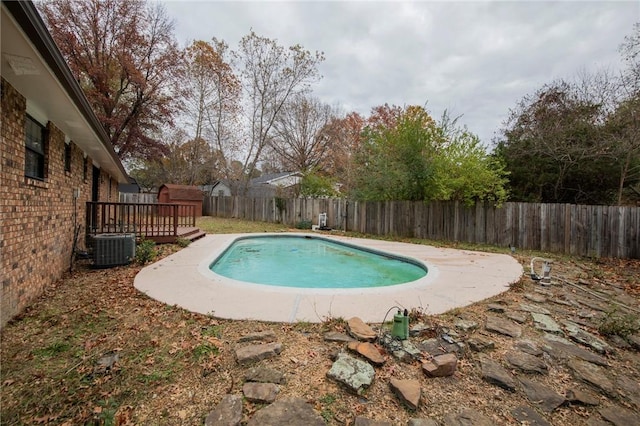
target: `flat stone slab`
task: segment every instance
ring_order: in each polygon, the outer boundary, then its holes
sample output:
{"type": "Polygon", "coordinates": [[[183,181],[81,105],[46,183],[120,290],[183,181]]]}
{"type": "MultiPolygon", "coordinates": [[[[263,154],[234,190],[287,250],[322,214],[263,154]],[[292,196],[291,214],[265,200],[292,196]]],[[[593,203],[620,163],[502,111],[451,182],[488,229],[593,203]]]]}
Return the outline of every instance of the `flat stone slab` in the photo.
{"type": "Polygon", "coordinates": [[[566,391],[566,398],[568,402],[584,405],[596,406],[600,404],[600,401],[596,395],[590,392],[586,391],[582,389],[572,388],[566,391]]]}
{"type": "Polygon", "coordinates": [[[391,378],[389,385],[392,391],[397,395],[399,399],[411,409],[414,410],[418,408],[421,396],[421,391],[420,382],[417,380],[402,380],[391,378]]]}
{"type": "Polygon", "coordinates": [[[522,324],[526,322],[528,318],[529,317],[521,312],[512,311],[508,311],[504,313],[506,317],[520,324],[522,324]]]}
{"type": "Polygon", "coordinates": [[[516,383],[512,375],[504,368],[486,356],[481,356],[480,358],[481,374],[482,378],[489,383],[495,385],[512,392],[516,390],[516,383]]]}
{"type": "Polygon", "coordinates": [[[552,317],[546,314],[531,312],[532,317],[534,322],[534,326],[536,329],[550,333],[561,334],[562,330],[552,317]]]}
{"type": "Polygon", "coordinates": [[[495,348],[495,343],[489,339],[483,336],[478,335],[468,339],[466,342],[470,349],[476,352],[483,352],[488,351],[495,348]]]}
{"type": "Polygon", "coordinates": [[[548,374],[548,367],[542,359],[521,351],[513,351],[506,354],[505,358],[508,363],[526,373],[548,374]]]}
{"type": "Polygon", "coordinates": [[[532,408],[528,406],[519,406],[512,410],[511,413],[517,421],[518,420],[522,425],[535,426],[553,426],[546,419],[539,414],[532,408]]]}
{"type": "Polygon", "coordinates": [[[353,426],[393,426],[393,423],[387,421],[381,420],[379,420],[369,419],[362,416],[357,416],[355,419],[353,426]]]}
{"type": "Polygon", "coordinates": [[[542,349],[555,359],[563,361],[569,359],[570,357],[574,357],[596,364],[603,366],[609,365],[606,359],[594,353],[583,348],[579,347],[565,339],[559,338],[552,335],[548,335],[544,337],[545,343],[542,349]]]}
{"type": "Polygon", "coordinates": [[[363,322],[360,318],[356,317],[352,317],[347,321],[347,325],[349,334],[358,340],[365,341],[374,341],[377,337],[376,332],[368,325],[363,322]]]}
{"type": "Polygon", "coordinates": [[[367,342],[360,342],[355,341],[347,343],[349,350],[353,351],[359,354],[374,364],[378,366],[383,365],[386,361],[384,357],[380,352],[376,346],[371,343],[367,342]]]}
{"type": "Polygon", "coordinates": [[[268,383],[281,384],[285,383],[285,379],[284,374],[279,371],[264,367],[253,367],[248,370],[245,374],[245,380],[249,382],[255,382],[268,383]]]}
{"type": "Polygon", "coordinates": [[[604,392],[609,396],[616,397],[617,395],[615,388],[611,381],[606,377],[610,376],[606,370],[591,363],[575,359],[571,359],[567,364],[570,369],[574,372],[574,376],[578,379],[595,387],[604,392]]]}
{"type": "Polygon", "coordinates": [[[457,356],[452,353],[434,356],[431,360],[425,361],[422,365],[423,372],[430,377],[444,377],[453,375],[457,368],[457,356]]]}
{"type": "Polygon", "coordinates": [[[237,426],[241,424],[242,418],[242,397],[236,395],[226,394],[214,409],[209,413],[205,419],[205,426],[237,426]]]}
{"type": "Polygon", "coordinates": [[[578,343],[582,344],[591,348],[602,355],[612,351],[612,347],[602,340],[584,330],[578,325],[570,321],[563,321],[563,324],[569,337],[570,338],[578,343]]]}
{"type": "Polygon", "coordinates": [[[525,293],[524,296],[527,299],[533,302],[540,303],[544,303],[548,300],[547,299],[544,295],[540,294],[532,293],[525,293]]]}
{"type": "Polygon", "coordinates": [[[279,392],[279,388],[276,384],[270,383],[247,382],[243,386],[242,390],[244,395],[246,399],[252,402],[263,403],[272,403],[276,398],[279,392]]]}
{"type": "Polygon", "coordinates": [[[355,340],[354,338],[344,333],[338,332],[328,332],[323,335],[323,337],[325,341],[339,342],[347,342],[347,343],[355,340]]]}
{"type": "Polygon", "coordinates": [[[474,321],[466,320],[462,319],[458,319],[455,323],[454,326],[455,328],[460,330],[464,332],[467,332],[472,331],[478,328],[478,323],[474,321]]]}
{"type": "Polygon", "coordinates": [[[486,330],[495,332],[512,337],[516,338],[521,336],[522,332],[522,328],[517,324],[512,321],[495,316],[488,316],[486,321],[485,328],[486,330]]]}
{"type": "Polygon", "coordinates": [[[249,345],[236,348],[235,352],[237,362],[241,365],[245,365],[265,359],[271,358],[277,356],[282,351],[282,347],[281,343],[275,342],[270,343],[249,345]]]}
{"type": "Polygon", "coordinates": [[[618,406],[610,406],[599,409],[598,411],[606,420],[612,423],[616,426],[626,426],[637,425],[639,419],[638,414],[632,411],[622,407],[618,406]]]}
{"type": "Polygon", "coordinates": [[[345,354],[339,353],[327,375],[330,378],[335,380],[344,385],[351,391],[359,395],[372,383],[375,377],[375,371],[371,365],[366,362],[357,359],[345,354]]]}
{"type": "Polygon", "coordinates": [[[538,313],[548,315],[552,314],[551,313],[548,309],[541,307],[537,305],[525,303],[521,303],[520,306],[520,310],[531,313],[538,313]]]}
{"type": "Polygon", "coordinates": [[[449,413],[444,416],[443,423],[444,426],[468,426],[495,426],[495,422],[480,412],[473,409],[464,409],[457,413],[449,413]]]}
{"type": "Polygon", "coordinates": [[[551,412],[560,406],[565,403],[565,397],[561,395],[552,389],[544,385],[528,379],[526,378],[520,378],[520,381],[523,387],[524,392],[527,396],[531,403],[536,405],[546,412],[551,412]]]}
{"type": "Polygon", "coordinates": [[[420,418],[412,418],[408,420],[407,426],[439,426],[437,422],[436,421],[432,419],[420,418]]]}
{"type": "Polygon", "coordinates": [[[319,414],[314,411],[312,407],[301,398],[283,398],[257,411],[247,423],[247,426],[271,426],[294,425],[325,426],[325,422],[319,414]]]}
{"type": "Polygon", "coordinates": [[[516,347],[523,352],[538,357],[542,355],[543,351],[538,347],[537,343],[530,340],[520,340],[516,343],[516,347]]]}

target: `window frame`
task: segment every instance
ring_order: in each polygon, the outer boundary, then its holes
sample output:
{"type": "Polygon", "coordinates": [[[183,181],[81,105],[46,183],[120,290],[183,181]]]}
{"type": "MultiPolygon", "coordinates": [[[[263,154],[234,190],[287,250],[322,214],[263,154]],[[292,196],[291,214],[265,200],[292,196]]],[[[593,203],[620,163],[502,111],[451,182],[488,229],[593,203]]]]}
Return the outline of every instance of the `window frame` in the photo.
{"type": "Polygon", "coordinates": [[[30,115],[26,113],[25,124],[25,134],[24,138],[25,154],[25,160],[24,173],[27,178],[43,181],[46,179],[46,171],[47,131],[46,126],[43,125],[30,115]],[[40,131],[40,141],[35,141],[32,133],[33,127],[37,127],[40,131]],[[32,142],[39,142],[40,148],[38,150],[38,143],[32,142]],[[34,165],[35,160],[35,171],[33,170],[34,165]]]}

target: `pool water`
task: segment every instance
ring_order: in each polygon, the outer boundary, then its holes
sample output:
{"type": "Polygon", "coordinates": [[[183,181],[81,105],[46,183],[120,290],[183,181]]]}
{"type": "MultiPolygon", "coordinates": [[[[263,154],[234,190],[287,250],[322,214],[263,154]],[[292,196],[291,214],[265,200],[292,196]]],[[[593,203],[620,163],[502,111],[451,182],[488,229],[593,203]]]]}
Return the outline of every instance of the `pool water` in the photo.
{"type": "Polygon", "coordinates": [[[427,273],[426,267],[412,260],[363,249],[315,237],[284,236],[247,237],[238,239],[219,257],[210,265],[210,269],[217,274],[237,280],[251,283],[277,286],[309,288],[370,288],[396,285],[410,282],[424,277],[427,273]]]}

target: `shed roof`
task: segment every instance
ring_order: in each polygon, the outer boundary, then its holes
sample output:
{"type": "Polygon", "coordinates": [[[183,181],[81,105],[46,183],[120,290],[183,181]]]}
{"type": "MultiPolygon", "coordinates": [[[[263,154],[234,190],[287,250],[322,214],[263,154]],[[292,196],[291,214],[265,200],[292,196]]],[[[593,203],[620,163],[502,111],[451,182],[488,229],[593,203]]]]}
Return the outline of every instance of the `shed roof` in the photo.
{"type": "Polygon", "coordinates": [[[183,185],[171,184],[163,184],[159,189],[159,195],[163,188],[167,188],[171,200],[178,200],[203,201],[203,192],[196,186],[183,185]]]}

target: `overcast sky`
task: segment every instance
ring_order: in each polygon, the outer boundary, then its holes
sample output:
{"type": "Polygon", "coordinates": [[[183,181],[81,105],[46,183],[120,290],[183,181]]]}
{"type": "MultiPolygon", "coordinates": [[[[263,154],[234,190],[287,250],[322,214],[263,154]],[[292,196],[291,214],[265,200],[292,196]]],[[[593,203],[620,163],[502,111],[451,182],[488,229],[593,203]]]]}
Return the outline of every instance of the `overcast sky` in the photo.
{"type": "Polygon", "coordinates": [[[324,52],[326,60],[318,67],[324,78],[313,87],[314,95],[326,103],[339,106],[344,112],[355,111],[367,117],[374,106],[386,103],[393,105],[423,105],[438,120],[445,108],[454,116],[462,115],[461,121],[488,146],[508,113],[524,95],[533,93],[544,84],[559,78],[574,78],[581,70],[594,71],[605,67],[615,72],[622,67],[618,47],[640,19],[640,0],[617,2],[611,1],[500,2],[364,1],[201,1],[171,0],[164,2],[169,16],[175,20],[176,37],[182,46],[195,39],[209,40],[213,37],[225,40],[234,51],[240,39],[252,29],[259,35],[274,39],[284,46],[300,44],[307,50],[324,52]]]}

